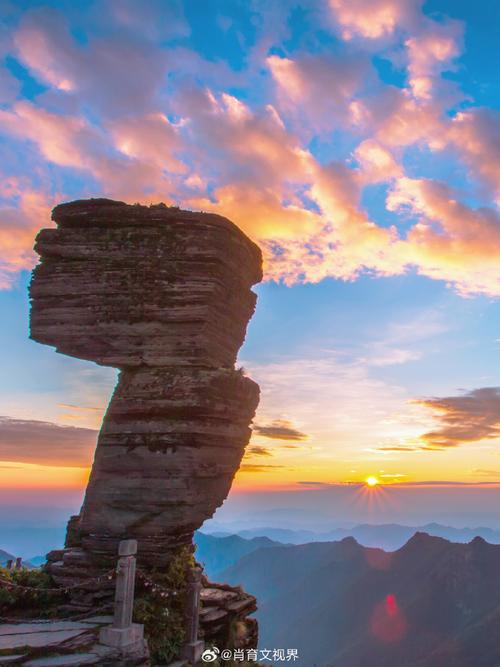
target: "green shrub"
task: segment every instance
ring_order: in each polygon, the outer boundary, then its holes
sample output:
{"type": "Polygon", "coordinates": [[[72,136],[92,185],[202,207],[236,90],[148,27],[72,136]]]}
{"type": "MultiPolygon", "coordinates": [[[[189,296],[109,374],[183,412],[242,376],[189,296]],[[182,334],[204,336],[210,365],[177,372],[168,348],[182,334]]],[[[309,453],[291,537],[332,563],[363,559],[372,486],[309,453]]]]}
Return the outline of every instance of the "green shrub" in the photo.
{"type": "Polygon", "coordinates": [[[67,595],[63,589],[55,591],[51,589],[57,588],[51,576],[40,570],[9,570],[0,567],[0,615],[7,615],[40,618],[49,618],[55,615],[57,606],[66,601],[67,595]],[[27,587],[31,590],[1,585],[2,580],[21,586],[27,587]]]}
{"type": "Polygon", "coordinates": [[[163,665],[172,661],[180,652],[185,641],[186,615],[186,594],[187,572],[195,563],[190,549],[184,548],[173,559],[165,571],[154,570],[147,573],[148,581],[153,582],[153,586],[147,584],[141,576],[136,577],[136,593],[134,607],[134,622],[144,624],[145,634],[151,654],[152,664],[163,665]],[[168,594],[162,589],[168,589],[168,594]]]}

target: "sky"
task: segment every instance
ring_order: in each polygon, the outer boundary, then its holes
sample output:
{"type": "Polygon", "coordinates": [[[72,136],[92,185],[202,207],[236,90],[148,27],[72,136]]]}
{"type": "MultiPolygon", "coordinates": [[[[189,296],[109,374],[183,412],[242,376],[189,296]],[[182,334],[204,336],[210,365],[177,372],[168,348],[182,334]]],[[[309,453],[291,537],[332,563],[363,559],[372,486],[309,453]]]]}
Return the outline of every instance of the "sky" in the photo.
{"type": "Polygon", "coordinates": [[[79,506],[102,416],[116,380],[116,371],[67,357],[29,340],[27,287],[36,258],[31,247],[38,229],[50,226],[50,209],[58,202],[100,195],[129,202],[159,202],[226,215],[263,248],[265,281],[256,288],[259,303],[238,362],[261,385],[261,399],[250,444],[229,500],[256,494],[266,498],[319,498],[318,489],[358,489],[374,475],[389,495],[398,491],[409,516],[418,502],[432,514],[431,490],[452,514],[457,494],[474,493],[490,517],[491,489],[500,483],[499,297],[500,293],[500,84],[498,79],[500,11],[496,0],[281,0],[140,1],[128,0],[64,1],[2,0],[0,38],[0,499],[4,507],[79,506]]]}

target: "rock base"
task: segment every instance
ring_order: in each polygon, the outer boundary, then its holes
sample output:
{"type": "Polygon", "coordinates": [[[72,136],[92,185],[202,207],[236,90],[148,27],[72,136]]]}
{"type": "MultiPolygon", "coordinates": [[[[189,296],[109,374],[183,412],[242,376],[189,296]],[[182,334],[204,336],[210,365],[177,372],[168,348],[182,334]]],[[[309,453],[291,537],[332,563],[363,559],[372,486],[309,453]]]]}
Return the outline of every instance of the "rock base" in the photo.
{"type": "Polygon", "coordinates": [[[238,649],[248,649],[257,647],[258,639],[258,623],[256,619],[249,616],[257,610],[256,598],[246,592],[240,587],[233,587],[227,584],[213,583],[203,576],[202,580],[200,620],[200,638],[206,642],[221,647],[231,646],[238,649]]]}

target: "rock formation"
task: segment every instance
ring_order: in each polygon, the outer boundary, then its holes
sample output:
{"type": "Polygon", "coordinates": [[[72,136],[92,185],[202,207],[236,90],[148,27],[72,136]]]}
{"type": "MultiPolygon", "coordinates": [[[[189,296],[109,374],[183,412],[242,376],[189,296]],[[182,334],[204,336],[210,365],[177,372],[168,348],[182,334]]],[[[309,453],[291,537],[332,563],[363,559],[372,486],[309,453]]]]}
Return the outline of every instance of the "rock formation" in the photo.
{"type": "MultiPolygon", "coordinates": [[[[249,426],[258,403],[258,385],[233,368],[257,299],[250,287],[262,279],[260,250],[231,221],[214,214],[189,212],[160,205],[147,207],[102,199],[70,202],[56,207],[52,216],[58,227],[40,231],[34,247],[41,257],[31,282],[31,338],[56,347],[59,352],[120,369],[119,379],[100,431],[92,470],[80,516],[72,518],[68,527],[66,555],[70,561],[114,563],[119,540],[137,538],[139,566],[162,567],[179,547],[192,544],[192,534],[226,498],[250,435],[249,426]]],[[[52,572],[65,579],[64,552],[56,562],[52,557],[52,572]]]]}

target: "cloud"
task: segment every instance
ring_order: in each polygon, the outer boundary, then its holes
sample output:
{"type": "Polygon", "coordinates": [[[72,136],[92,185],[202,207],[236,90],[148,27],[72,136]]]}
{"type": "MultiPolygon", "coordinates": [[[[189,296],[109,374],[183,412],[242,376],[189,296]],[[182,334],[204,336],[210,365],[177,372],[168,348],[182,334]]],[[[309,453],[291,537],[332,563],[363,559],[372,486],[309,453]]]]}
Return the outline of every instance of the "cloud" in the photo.
{"type": "Polygon", "coordinates": [[[115,32],[104,38],[92,37],[86,45],[77,44],[71,36],[68,24],[60,13],[44,8],[26,14],[14,36],[14,40],[19,58],[36,76],[56,89],[84,100],[90,100],[101,114],[121,114],[125,108],[128,114],[146,112],[154,105],[161,88],[158,84],[165,78],[169,66],[164,52],[148,41],[141,39],[137,30],[126,32],[115,32]]]}
{"type": "Polygon", "coordinates": [[[175,158],[174,153],[180,150],[182,146],[177,129],[163,113],[153,113],[142,116],[136,116],[132,118],[123,118],[112,122],[109,126],[110,131],[117,149],[126,156],[156,165],[162,169],[166,169],[172,172],[186,172],[186,166],[179,160],[175,158]]]}
{"type": "Polygon", "coordinates": [[[97,437],[97,431],[86,428],[58,425],[54,423],[41,421],[15,419],[3,416],[0,420],[0,461],[8,461],[55,466],[64,466],[87,467],[91,465],[97,437]]]}
{"type": "Polygon", "coordinates": [[[202,91],[190,88],[180,92],[176,106],[186,119],[186,132],[197,139],[203,148],[212,150],[212,159],[220,174],[221,184],[231,175],[231,182],[243,183],[266,188],[282,187],[284,181],[303,183],[310,169],[311,161],[311,154],[300,145],[298,138],[288,131],[274,106],[269,104],[253,109],[235,96],[227,93],[215,94],[208,88],[202,91]]]}
{"type": "Polygon", "coordinates": [[[279,107],[295,118],[297,129],[307,127],[304,123],[304,115],[312,124],[313,128],[323,130],[330,128],[334,122],[341,125],[349,123],[352,118],[351,103],[364,81],[371,72],[368,59],[360,54],[352,55],[320,55],[302,54],[293,59],[272,55],[267,58],[267,63],[278,89],[279,107]]]}
{"type": "Polygon", "coordinates": [[[448,140],[468,167],[471,179],[479,180],[495,198],[497,204],[500,205],[500,112],[494,109],[478,108],[473,108],[457,113],[453,118],[447,134],[448,140]]]}
{"type": "MultiPolygon", "coordinates": [[[[290,34],[287,19],[292,3],[273,11],[260,2],[254,9],[259,43],[248,49],[243,35],[240,49],[246,57],[237,69],[221,58],[207,59],[189,47],[189,28],[180,3],[151,2],[140,16],[130,0],[102,4],[108,22],[97,31],[90,20],[76,39],[69,15],[45,8],[25,12],[4,51],[19,60],[47,90],[28,99],[14,99],[15,89],[7,81],[8,103],[0,112],[0,128],[13,154],[22,155],[24,164],[36,163],[37,169],[23,175],[25,200],[35,193],[48,204],[63,196],[59,183],[76,187],[78,196],[101,194],[133,202],[164,201],[227,215],[264,248],[266,278],[292,284],[333,278],[353,281],[361,275],[392,276],[412,271],[449,284],[461,294],[500,295],[498,212],[490,203],[472,206],[468,192],[457,194],[447,185],[423,178],[410,178],[406,150],[410,147],[457,156],[485,197],[499,195],[498,113],[473,107],[455,114],[448,109],[441,74],[451,68],[462,47],[462,25],[449,19],[434,20],[422,14],[419,0],[329,0],[328,11],[347,43],[327,53],[306,40],[293,48],[285,43],[290,34]],[[407,86],[397,87],[378,79],[367,50],[393,60],[393,66],[407,76],[407,86]],[[364,205],[367,187],[388,183],[386,211],[369,214],[364,205]]],[[[3,259],[2,287],[10,285],[17,268],[30,268],[34,225],[27,224],[22,195],[9,203],[0,227],[12,235],[3,259]]],[[[311,9],[307,19],[314,22],[325,13],[311,9]]],[[[46,214],[37,216],[41,227],[48,218],[46,214]]]]}
{"type": "Polygon", "coordinates": [[[386,348],[382,345],[373,345],[373,356],[365,359],[366,363],[375,367],[383,367],[387,366],[405,364],[419,359],[421,355],[418,351],[412,350],[393,348],[386,348]]]}
{"type": "Polygon", "coordinates": [[[402,446],[393,445],[395,446],[381,446],[376,448],[377,451],[400,452],[409,452],[418,451],[422,448],[416,447],[400,445],[402,446]]]}
{"type": "Polygon", "coordinates": [[[420,0],[329,0],[329,6],[334,17],[340,26],[342,37],[347,40],[359,37],[371,40],[375,40],[392,35],[397,29],[406,28],[415,23],[418,16],[417,12],[423,2],[420,0]]]}
{"type": "Polygon", "coordinates": [[[260,446],[251,446],[247,448],[245,452],[246,456],[271,456],[273,455],[271,451],[267,448],[260,446]]]}
{"type": "Polygon", "coordinates": [[[358,145],[354,153],[362,168],[362,177],[364,182],[369,183],[385,182],[402,175],[402,169],[397,163],[390,151],[374,139],[367,139],[358,145]]]}
{"type": "Polygon", "coordinates": [[[332,486],[332,484],[327,482],[315,481],[298,481],[297,484],[312,487],[327,487],[332,486]]]}
{"type": "Polygon", "coordinates": [[[37,144],[43,156],[48,160],[60,166],[93,170],[97,149],[105,142],[104,135],[80,116],[72,116],[53,113],[40,108],[31,103],[23,101],[16,104],[11,111],[0,111],[0,125],[10,133],[31,141],[37,144]]]}
{"type": "Polygon", "coordinates": [[[270,464],[265,465],[263,464],[256,464],[244,463],[240,466],[239,471],[244,472],[257,473],[261,473],[272,472],[276,470],[284,467],[285,466],[270,464]]]}
{"type": "Polygon", "coordinates": [[[290,421],[282,419],[278,419],[273,421],[271,424],[263,425],[254,424],[253,429],[254,433],[272,439],[294,441],[299,441],[308,440],[308,435],[296,429],[295,429],[290,421]]]}
{"type": "MultiPolygon", "coordinates": [[[[269,428],[273,426],[273,414],[293,415],[295,424],[286,424],[286,428],[292,428],[307,436],[307,440],[282,440],[278,448],[273,448],[273,454],[287,461],[299,459],[304,466],[303,451],[305,445],[308,449],[308,459],[312,465],[319,465],[323,471],[326,456],[330,460],[332,449],[339,461],[344,462],[351,459],[359,449],[359,443],[373,443],[373,446],[405,442],[407,438],[414,437],[431,423],[430,419],[421,419],[422,410],[407,402],[410,397],[400,386],[392,385],[372,376],[366,364],[362,361],[350,362],[330,350],[319,349],[314,345],[309,357],[289,358],[276,357],[271,363],[252,364],[243,359],[244,366],[261,387],[261,397],[255,424],[269,428]],[[368,413],[371,420],[365,419],[368,413]]],[[[263,436],[257,431],[254,435],[254,441],[263,436]]],[[[315,471],[311,469],[310,472],[314,479],[315,471]]],[[[271,433],[276,434],[273,427],[271,433]]]]}
{"type": "MultiPolygon", "coordinates": [[[[170,200],[167,194],[173,182],[166,176],[166,169],[170,168],[174,172],[184,172],[184,167],[172,154],[178,146],[175,129],[165,118],[149,116],[140,120],[125,120],[109,124],[109,134],[102,128],[97,128],[81,116],[50,112],[31,103],[23,101],[14,105],[11,110],[0,111],[0,129],[14,137],[31,142],[36,145],[43,158],[57,166],[85,172],[102,185],[105,194],[128,202],[170,200]]],[[[49,221],[50,216],[39,217],[38,226],[43,226],[45,220],[49,221]]]]}
{"type": "Polygon", "coordinates": [[[408,476],[407,474],[399,473],[383,473],[378,475],[379,478],[384,479],[398,479],[403,478],[408,476]]]}
{"type": "Polygon", "coordinates": [[[436,419],[440,424],[440,428],[424,433],[420,438],[424,443],[424,449],[437,450],[455,447],[467,443],[500,438],[500,387],[486,387],[476,389],[459,396],[437,398],[421,399],[415,402],[433,411],[436,419]]]}
{"type": "Polygon", "coordinates": [[[133,0],[106,0],[105,4],[117,22],[132,31],[138,32],[142,35],[147,35],[153,39],[167,39],[175,37],[184,37],[190,34],[189,25],[185,19],[181,0],[169,0],[168,4],[160,0],[150,0],[146,3],[138,3],[133,0]]]}
{"type": "Polygon", "coordinates": [[[408,72],[409,84],[413,94],[416,98],[430,100],[433,96],[433,88],[436,84],[436,80],[443,70],[451,69],[451,63],[461,52],[462,25],[459,21],[448,21],[441,23],[434,21],[426,21],[426,29],[416,36],[408,39],[405,43],[408,53],[408,72]]]}
{"type": "Polygon", "coordinates": [[[498,470],[482,469],[474,469],[473,468],[472,473],[476,475],[489,476],[496,477],[500,477],[500,471],[498,470]]]}
{"type": "Polygon", "coordinates": [[[405,177],[398,180],[388,195],[387,206],[389,210],[401,212],[405,210],[418,217],[418,222],[410,228],[404,247],[407,262],[416,265],[421,274],[450,282],[462,294],[486,293],[495,296],[500,295],[500,274],[498,262],[498,254],[500,246],[500,214],[492,207],[474,208],[458,201],[452,189],[445,184],[427,179],[412,179],[405,177]]]}
{"type": "Polygon", "coordinates": [[[14,282],[19,271],[31,268],[35,262],[35,255],[32,249],[35,235],[43,220],[50,220],[50,213],[54,200],[45,191],[32,189],[21,179],[10,177],[4,177],[0,189],[0,289],[9,288],[14,282]]]}
{"type": "Polygon", "coordinates": [[[481,487],[486,485],[499,486],[498,482],[483,481],[479,482],[471,482],[447,480],[426,480],[420,481],[409,482],[403,481],[396,486],[405,488],[408,487],[434,486],[441,487],[459,487],[463,486],[468,487],[481,487]]]}

